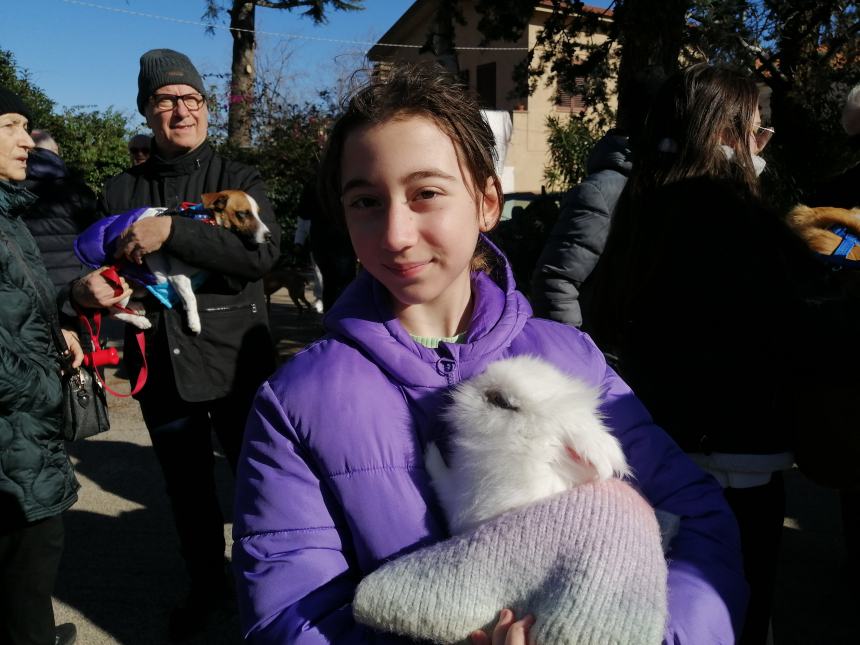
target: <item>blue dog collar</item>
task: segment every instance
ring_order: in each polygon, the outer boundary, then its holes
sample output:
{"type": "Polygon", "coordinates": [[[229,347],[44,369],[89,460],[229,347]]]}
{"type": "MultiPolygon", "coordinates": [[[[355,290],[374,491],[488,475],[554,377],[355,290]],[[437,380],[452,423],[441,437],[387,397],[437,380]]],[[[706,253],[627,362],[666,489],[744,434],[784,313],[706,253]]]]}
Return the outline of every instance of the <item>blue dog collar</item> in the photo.
{"type": "Polygon", "coordinates": [[[860,238],[844,226],[836,226],[828,229],[833,233],[843,238],[840,243],[834,251],[829,255],[823,254],[819,254],[826,263],[835,265],[834,268],[849,267],[855,267],[860,266],[860,261],[848,259],[847,255],[857,246],[860,246],[860,238]]]}

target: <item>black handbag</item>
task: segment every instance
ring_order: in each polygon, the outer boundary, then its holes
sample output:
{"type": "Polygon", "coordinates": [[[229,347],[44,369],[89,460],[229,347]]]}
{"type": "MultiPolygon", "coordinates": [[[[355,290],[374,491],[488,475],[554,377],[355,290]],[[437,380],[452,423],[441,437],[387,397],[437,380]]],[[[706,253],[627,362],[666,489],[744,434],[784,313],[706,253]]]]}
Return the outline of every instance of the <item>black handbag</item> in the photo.
{"type": "Polygon", "coordinates": [[[105,392],[102,383],[95,377],[93,368],[83,365],[76,368],[71,367],[72,355],[58,322],[55,303],[45,294],[31,274],[29,267],[16,243],[3,236],[4,241],[20,263],[25,275],[35,290],[44,316],[48,319],[53,342],[60,357],[61,369],[60,374],[63,390],[63,418],[61,430],[64,438],[69,441],[87,438],[108,430],[110,426],[105,392]]]}
{"type": "Polygon", "coordinates": [[[75,369],[71,367],[71,353],[54,316],[51,321],[52,334],[63,364],[62,374],[63,396],[63,414],[62,433],[67,442],[87,438],[106,431],[110,428],[105,389],[100,380],[95,377],[94,369],[83,364],[75,369]]]}

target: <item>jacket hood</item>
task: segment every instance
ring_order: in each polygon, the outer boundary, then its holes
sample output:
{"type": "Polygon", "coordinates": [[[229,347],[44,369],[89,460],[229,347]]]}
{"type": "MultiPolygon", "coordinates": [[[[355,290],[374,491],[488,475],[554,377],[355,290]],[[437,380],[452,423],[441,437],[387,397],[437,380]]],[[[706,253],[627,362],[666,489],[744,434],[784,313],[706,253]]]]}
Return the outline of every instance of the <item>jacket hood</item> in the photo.
{"type": "Polygon", "coordinates": [[[67,177],[69,173],[68,169],[63,160],[56,154],[53,151],[42,148],[34,148],[29,154],[27,164],[27,180],[46,180],[59,179],[67,177]]]}
{"type": "Polygon", "coordinates": [[[588,157],[586,165],[587,173],[591,174],[603,170],[614,170],[625,175],[629,175],[632,169],[632,158],[628,137],[615,132],[611,131],[599,140],[588,157]]]}
{"type": "Polygon", "coordinates": [[[341,296],[323,321],[327,332],[346,338],[394,379],[408,386],[438,387],[452,381],[449,377],[455,370],[462,379],[478,372],[498,354],[500,348],[507,347],[532,315],[531,308],[523,296],[517,291],[509,262],[498,248],[483,235],[480,242],[497,261],[490,274],[478,272],[472,274],[472,284],[475,303],[465,342],[461,344],[442,343],[438,350],[427,348],[414,341],[393,314],[386,288],[366,271],[362,271],[341,296]]]}

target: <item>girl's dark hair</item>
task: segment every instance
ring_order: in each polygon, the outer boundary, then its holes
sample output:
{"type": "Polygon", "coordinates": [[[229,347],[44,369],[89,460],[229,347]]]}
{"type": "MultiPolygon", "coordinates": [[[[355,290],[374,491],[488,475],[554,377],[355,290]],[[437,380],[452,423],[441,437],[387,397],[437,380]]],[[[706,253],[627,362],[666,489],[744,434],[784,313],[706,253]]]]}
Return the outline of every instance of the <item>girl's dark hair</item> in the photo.
{"type": "MultiPolygon", "coordinates": [[[[617,348],[633,302],[648,279],[655,260],[655,252],[665,234],[663,220],[651,209],[660,209],[653,196],[661,187],[698,178],[710,178],[724,183],[727,189],[743,199],[756,200],[758,196],[758,183],[748,143],[752,130],[758,99],[758,88],[750,78],[728,67],[697,64],[679,72],[667,79],[658,92],[647,118],[642,136],[635,142],[633,153],[633,169],[616,208],[606,246],[593,279],[592,300],[588,305],[588,329],[606,352],[617,348]],[[734,151],[734,158],[730,160],[721,148],[721,144],[729,146],[734,151]]],[[[690,208],[692,217],[697,209],[690,208]]]]}
{"type": "Polygon", "coordinates": [[[661,87],[646,119],[643,133],[634,152],[636,162],[631,178],[631,190],[641,192],[688,178],[707,177],[732,179],[754,195],[758,193],[758,184],[748,144],[758,100],[758,88],[749,77],[731,68],[703,63],[689,67],[670,77],[661,87]],[[722,142],[734,150],[734,159],[730,161],[719,147],[722,142]]]}
{"type": "Polygon", "coordinates": [[[360,87],[347,99],[342,116],[337,120],[331,132],[321,162],[318,188],[325,215],[343,225],[343,210],[341,202],[341,165],[345,140],[355,130],[363,126],[381,124],[394,119],[418,116],[430,119],[453,141],[458,159],[472,177],[477,197],[485,193],[488,180],[491,180],[498,195],[501,209],[503,194],[500,181],[495,170],[496,153],[494,134],[481,114],[477,101],[456,78],[437,64],[411,64],[396,66],[371,76],[370,81],[360,87]]]}

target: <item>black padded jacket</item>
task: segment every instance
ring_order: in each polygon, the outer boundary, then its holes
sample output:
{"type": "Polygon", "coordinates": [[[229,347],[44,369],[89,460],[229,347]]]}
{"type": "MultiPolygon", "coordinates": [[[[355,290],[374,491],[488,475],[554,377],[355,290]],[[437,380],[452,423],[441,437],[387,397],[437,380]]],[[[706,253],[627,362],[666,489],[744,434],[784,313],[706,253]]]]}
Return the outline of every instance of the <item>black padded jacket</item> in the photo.
{"type": "MultiPolygon", "coordinates": [[[[129,169],[106,182],[100,206],[101,214],[110,215],[145,206],[175,208],[186,202],[199,202],[202,194],[227,189],[244,190],[259,204],[261,218],[272,233],[271,240],[259,245],[248,244],[228,230],[182,217],[173,217],[172,232],[162,249],[193,266],[209,272],[209,277],[196,291],[202,328],[198,335],[189,331],[181,305],[167,310],[151,297],[144,302],[153,327],[146,333],[149,380],[141,393],[143,397],[155,396],[162,388],[175,389],[183,400],[190,402],[210,401],[224,397],[240,388],[255,388],[273,371],[275,364],[261,277],[271,269],[279,254],[280,232],[262,180],[256,168],[222,158],[207,141],[184,156],[168,160],[160,158],[156,150],[147,162],[129,169]]],[[[131,351],[126,362],[130,374],[136,375],[138,365],[131,351]]],[[[132,346],[127,336],[126,348],[132,346]]]]}

